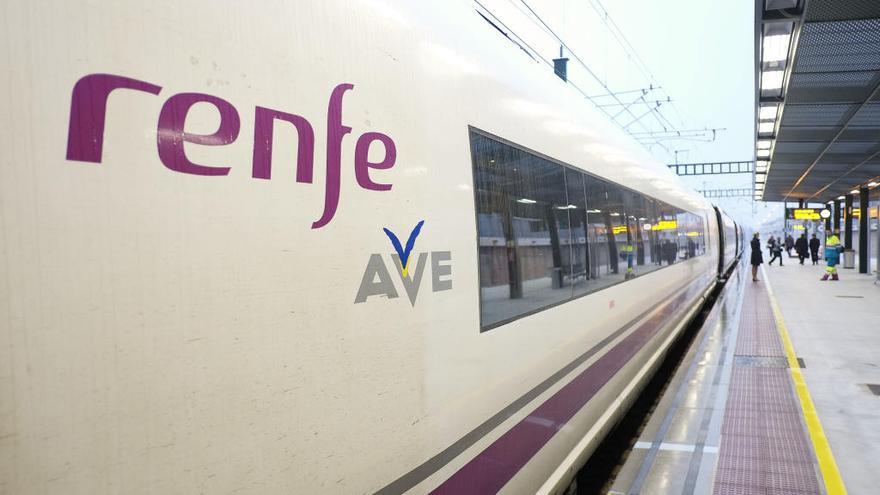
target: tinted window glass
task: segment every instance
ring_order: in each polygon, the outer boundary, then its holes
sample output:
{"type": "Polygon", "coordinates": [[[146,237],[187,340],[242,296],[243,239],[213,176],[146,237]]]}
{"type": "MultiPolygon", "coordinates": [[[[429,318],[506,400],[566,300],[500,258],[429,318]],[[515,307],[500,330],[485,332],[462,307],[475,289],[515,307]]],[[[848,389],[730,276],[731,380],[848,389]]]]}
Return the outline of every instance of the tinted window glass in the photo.
{"type": "Polygon", "coordinates": [[[479,225],[486,228],[479,232],[482,325],[487,326],[571,298],[571,244],[564,168],[559,165],[479,135],[473,135],[472,140],[479,225]]]}
{"type": "Polygon", "coordinates": [[[677,210],[673,207],[659,201],[657,205],[658,215],[651,229],[655,232],[657,245],[661,255],[661,264],[666,265],[673,264],[678,261],[678,221],[677,210]]]}
{"type": "Polygon", "coordinates": [[[662,267],[662,254],[658,233],[654,228],[658,216],[657,201],[649,198],[645,198],[644,203],[644,218],[640,218],[639,223],[642,239],[640,245],[644,252],[643,260],[641,260],[639,265],[640,273],[646,273],[662,267]]]}
{"type": "Polygon", "coordinates": [[[588,242],[589,234],[586,199],[585,178],[584,174],[566,167],[565,172],[569,203],[567,207],[571,229],[571,283],[574,296],[594,290],[590,287],[590,277],[591,255],[588,242]]]}
{"type": "Polygon", "coordinates": [[[625,188],[472,131],[471,142],[474,170],[479,253],[481,324],[483,328],[496,326],[507,321],[704,253],[705,244],[702,218],[625,188]]]}
{"type": "Polygon", "coordinates": [[[623,191],[619,186],[600,179],[589,177],[587,181],[587,189],[588,221],[595,233],[596,251],[598,260],[597,269],[593,274],[593,279],[598,287],[604,287],[615,283],[624,279],[627,268],[626,262],[627,255],[624,247],[627,241],[626,213],[623,195],[623,191]]]}

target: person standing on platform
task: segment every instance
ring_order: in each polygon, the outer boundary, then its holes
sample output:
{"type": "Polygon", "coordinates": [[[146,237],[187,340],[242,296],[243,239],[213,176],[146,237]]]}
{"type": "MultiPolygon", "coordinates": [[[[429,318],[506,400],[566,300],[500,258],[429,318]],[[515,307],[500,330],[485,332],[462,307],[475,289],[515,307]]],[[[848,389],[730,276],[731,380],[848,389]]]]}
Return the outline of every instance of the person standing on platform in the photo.
{"type": "Polygon", "coordinates": [[[812,234],[812,237],[809,242],[809,248],[813,265],[818,265],[819,260],[818,253],[820,246],[820,242],[816,235],[817,234],[812,234]]]}
{"type": "Polygon", "coordinates": [[[627,263],[627,269],[625,275],[625,281],[635,277],[634,268],[634,247],[631,241],[627,240],[626,244],[622,248],[622,254],[625,258],[627,263]]]}
{"type": "Polygon", "coordinates": [[[839,262],[841,247],[840,240],[838,236],[838,232],[834,231],[831,235],[826,238],[824,253],[825,259],[827,264],[826,273],[821,280],[825,281],[830,278],[835,281],[839,280],[837,269],[836,267],[839,262]]]}
{"type": "Polygon", "coordinates": [[[801,234],[795,243],[794,247],[798,256],[800,265],[803,265],[805,259],[808,255],[808,245],[807,240],[805,234],[801,234]]]}
{"type": "Polygon", "coordinates": [[[758,281],[757,274],[758,268],[763,262],[762,250],[758,232],[755,232],[753,238],[750,243],[751,251],[751,261],[753,282],[758,281]]]}
{"type": "Polygon", "coordinates": [[[791,258],[791,249],[796,246],[794,245],[796,244],[794,240],[790,234],[788,234],[785,239],[785,249],[789,258],[791,258]]]}
{"type": "Polygon", "coordinates": [[[767,245],[769,255],[772,257],[774,252],[774,249],[777,243],[777,241],[772,234],[771,234],[768,240],[767,245]]]}

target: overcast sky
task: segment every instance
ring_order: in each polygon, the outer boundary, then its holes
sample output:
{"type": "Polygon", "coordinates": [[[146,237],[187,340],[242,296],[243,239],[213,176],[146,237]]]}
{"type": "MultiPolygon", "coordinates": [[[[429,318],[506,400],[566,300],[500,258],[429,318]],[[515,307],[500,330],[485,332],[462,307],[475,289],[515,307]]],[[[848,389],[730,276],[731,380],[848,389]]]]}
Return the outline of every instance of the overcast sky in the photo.
{"type": "MultiPolygon", "coordinates": [[[[700,0],[600,0],[496,0],[479,1],[534,50],[547,59],[558,57],[559,44],[549,30],[555,32],[588,67],[589,72],[575,60],[569,61],[569,79],[591,95],[606,93],[604,86],[616,92],[646,88],[652,83],[663,87],[644,96],[649,102],[671,98],[674,102],[661,104],[662,118],[651,114],[631,124],[648,110],[648,105],[638,103],[617,119],[633,133],[657,132],[670,123],[678,130],[722,128],[711,143],[698,140],[662,140],[659,144],[644,142],[659,160],[672,164],[677,157],[679,163],[748,160],[754,159],[754,5],[752,1],[721,2],[700,0]],[[543,27],[530,11],[529,6],[548,25],[543,27]],[[633,49],[623,48],[621,39],[625,39],[633,49]],[[615,30],[623,34],[615,38],[615,30]]],[[[751,198],[712,200],[740,220],[750,223],[783,216],[781,206],[756,202],[754,214],[751,198]]],[[[752,188],[751,175],[691,176],[684,179],[696,189],[752,188]]],[[[619,98],[628,103],[640,94],[625,94],[619,98]]],[[[611,98],[596,98],[595,103],[615,104],[611,98]]],[[[616,115],[618,107],[605,107],[616,115]]]]}

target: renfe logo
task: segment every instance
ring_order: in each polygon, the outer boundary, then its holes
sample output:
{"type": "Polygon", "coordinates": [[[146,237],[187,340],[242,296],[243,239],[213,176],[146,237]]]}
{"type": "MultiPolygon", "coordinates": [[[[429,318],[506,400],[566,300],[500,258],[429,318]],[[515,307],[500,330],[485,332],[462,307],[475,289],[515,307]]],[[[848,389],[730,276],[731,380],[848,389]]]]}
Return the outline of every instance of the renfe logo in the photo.
{"type": "MultiPolygon", "coordinates": [[[[240,128],[239,114],[232,104],[215,96],[199,93],[178,93],[168,98],[164,103],[158,117],[157,132],[157,145],[159,158],[166,167],[177,172],[205,176],[223,176],[229,173],[230,167],[195,164],[187,158],[183,144],[187,143],[209,146],[228,145],[237,139],[240,128]],[[216,132],[208,135],[194,134],[185,131],[185,121],[190,108],[197,103],[206,103],[215,106],[220,116],[220,123],[216,132]]],[[[68,135],[66,160],[101,163],[107,101],[111,91],[125,89],[158,95],[162,88],[150,83],[126,77],[107,74],[91,74],[81,78],[73,87],[68,135]]],[[[298,138],[296,166],[296,181],[300,183],[313,183],[314,139],[313,126],[302,116],[259,106],[255,108],[252,178],[269,180],[271,176],[274,123],[279,120],[286,122],[295,128],[298,138]]],[[[329,224],[336,213],[340,198],[342,138],[353,130],[342,123],[342,100],[345,92],[354,88],[353,84],[343,83],[333,88],[329,100],[327,114],[326,171],[325,202],[322,216],[311,225],[314,230],[329,224]]],[[[355,179],[362,188],[377,191],[389,191],[393,185],[374,182],[370,176],[370,169],[388,169],[394,166],[396,159],[396,146],[390,136],[379,132],[365,132],[358,137],[355,145],[354,162],[355,179]],[[368,158],[370,147],[376,141],[384,147],[384,158],[378,162],[370,162],[368,158]]]]}
{"type": "MultiPolygon", "coordinates": [[[[396,253],[391,255],[392,262],[396,268],[412,306],[414,306],[420,288],[428,253],[420,253],[415,266],[415,271],[410,277],[409,270],[411,266],[411,255],[417,238],[425,221],[421,220],[414,228],[410,234],[405,247],[402,246],[397,236],[387,228],[382,228],[390,240],[396,253]]],[[[372,253],[365,269],[355,300],[355,304],[366,302],[368,296],[383,295],[390,299],[399,297],[397,291],[381,255],[372,253]]],[[[442,263],[451,261],[451,251],[435,251],[431,253],[432,292],[438,292],[452,289],[452,280],[440,278],[452,276],[452,265],[442,263]]]]}

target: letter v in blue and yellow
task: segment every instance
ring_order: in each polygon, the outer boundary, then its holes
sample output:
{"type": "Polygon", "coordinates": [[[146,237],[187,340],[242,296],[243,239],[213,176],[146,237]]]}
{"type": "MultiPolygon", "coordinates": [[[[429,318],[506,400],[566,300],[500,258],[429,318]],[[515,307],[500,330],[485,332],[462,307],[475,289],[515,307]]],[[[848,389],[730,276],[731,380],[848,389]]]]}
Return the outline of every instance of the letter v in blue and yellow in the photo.
{"type": "Polygon", "coordinates": [[[404,277],[408,277],[409,256],[412,252],[416,239],[418,236],[424,223],[424,220],[420,220],[411,232],[407,241],[405,249],[401,244],[399,239],[392,231],[387,228],[383,228],[383,230],[390,240],[399,257],[401,267],[401,271],[404,277]]]}
{"type": "Polygon", "coordinates": [[[400,278],[401,283],[412,306],[415,306],[424,273],[428,265],[427,260],[430,253],[431,291],[436,292],[452,290],[452,251],[435,251],[416,253],[414,247],[425,221],[421,219],[410,232],[404,247],[396,234],[388,228],[382,229],[390,241],[396,253],[385,255],[377,253],[371,254],[365,268],[354,303],[364,303],[372,296],[394,299],[398,298],[398,292],[385,261],[386,257],[390,258],[400,278]]]}

